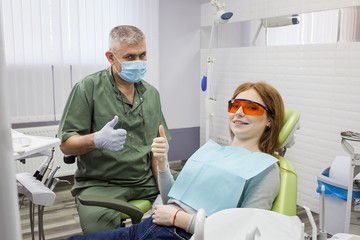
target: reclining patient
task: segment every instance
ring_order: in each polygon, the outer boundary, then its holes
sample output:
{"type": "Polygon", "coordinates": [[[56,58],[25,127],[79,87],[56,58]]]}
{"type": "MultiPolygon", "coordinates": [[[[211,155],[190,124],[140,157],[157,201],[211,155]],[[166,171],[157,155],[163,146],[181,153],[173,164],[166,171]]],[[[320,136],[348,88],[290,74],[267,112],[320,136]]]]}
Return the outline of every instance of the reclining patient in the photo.
{"type": "Polygon", "coordinates": [[[205,144],[189,159],[175,182],[170,172],[167,158],[168,144],[161,125],[159,129],[160,137],[153,139],[152,152],[157,161],[159,187],[162,199],[165,205],[157,205],[153,214],[142,222],[126,228],[120,228],[83,235],[74,236],[67,239],[115,239],[119,240],[126,239],[190,239],[194,232],[196,213],[199,208],[204,208],[208,215],[221,210],[234,207],[247,208],[257,208],[270,210],[273,202],[278,193],[280,182],[280,171],[277,164],[278,137],[283,124],[284,114],[284,105],[281,97],[277,90],[263,82],[241,84],[235,91],[228,105],[230,134],[232,138],[232,145],[223,147],[210,140],[205,144]]]}

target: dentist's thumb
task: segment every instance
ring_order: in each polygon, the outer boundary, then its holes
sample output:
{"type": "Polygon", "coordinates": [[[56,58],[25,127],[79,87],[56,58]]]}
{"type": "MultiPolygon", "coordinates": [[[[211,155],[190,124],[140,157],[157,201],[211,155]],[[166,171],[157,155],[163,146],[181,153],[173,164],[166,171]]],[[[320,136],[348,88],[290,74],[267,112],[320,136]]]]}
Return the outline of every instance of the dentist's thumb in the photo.
{"type": "Polygon", "coordinates": [[[114,128],[118,121],[118,117],[119,116],[115,115],[113,120],[108,123],[111,128],[114,128]]]}
{"type": "Polygon", "coordinates": [[[159,127],[159,131],[160,137],[162,137],[166,139],[167,140],[164,129],[163,125],[160,125],[159,127]]]}

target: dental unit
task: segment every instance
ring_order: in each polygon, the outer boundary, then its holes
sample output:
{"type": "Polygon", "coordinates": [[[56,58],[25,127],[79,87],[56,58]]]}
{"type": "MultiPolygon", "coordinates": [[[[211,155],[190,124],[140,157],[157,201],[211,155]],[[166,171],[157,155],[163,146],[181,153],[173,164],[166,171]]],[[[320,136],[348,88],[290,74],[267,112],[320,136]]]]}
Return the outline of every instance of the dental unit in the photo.
{"type": "Polygon", "coordinates": [[[207,68],[206,75],[203,76],[201,83],[201,87],[202,91],[206,92],[205,103],[205,114],[206,118],[205,133],[205,140],[208,140],[210,137],[210,120],[214,115],[214,109],[216,101],[213,90],[213,86],[214,82],[213,77],[213,67],[215,63],[215,58],[211,56],[211,51],[213,47],[214,33],[218,27],[219,24],[223,24],[228,22],[233,15],[233,12],[225,12],[224,7],[225,9],[225,4],[217,0],[211,0],[211,4],[213,9],[214,15],[209,42],[209,56],[207,59],[207,68]]]}

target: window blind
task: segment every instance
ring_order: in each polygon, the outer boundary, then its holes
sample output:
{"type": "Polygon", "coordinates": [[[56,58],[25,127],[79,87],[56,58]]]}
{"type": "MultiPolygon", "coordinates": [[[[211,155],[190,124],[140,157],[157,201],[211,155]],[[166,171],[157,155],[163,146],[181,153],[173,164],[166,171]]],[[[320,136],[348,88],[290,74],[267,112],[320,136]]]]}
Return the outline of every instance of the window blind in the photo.
{"type": "Polygon", "coordinates": [[[92,73],[109,66],[105,54],[108,49],[108,34],[113,27],[124,24],[134,25],[140,28],[146,35],[148,58],[148,72],[145,79],[157,87],[158,83],[158,0],[105,0],[101,1],[91,0],[3,0],[3,30],[5,50],[6,78],[6,88],[9,93],[11,106],[10,114],[12,123],[47,121],[59,120],[70,89],[75,83],[88,74],[92,73]]]}

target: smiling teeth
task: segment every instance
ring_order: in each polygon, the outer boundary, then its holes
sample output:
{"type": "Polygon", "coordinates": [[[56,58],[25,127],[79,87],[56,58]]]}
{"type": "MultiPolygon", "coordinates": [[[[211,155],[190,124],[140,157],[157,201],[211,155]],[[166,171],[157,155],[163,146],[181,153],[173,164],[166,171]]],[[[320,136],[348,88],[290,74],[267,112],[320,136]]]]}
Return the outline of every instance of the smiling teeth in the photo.
{"type": "Polygon", "coordinates": [[[235,124],[248,124],[248,123],[240,121],[234,121],[235,124]]]}

